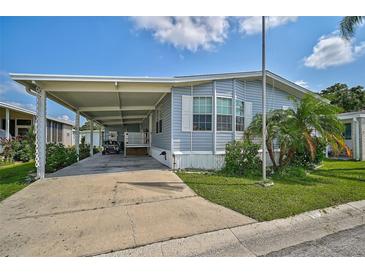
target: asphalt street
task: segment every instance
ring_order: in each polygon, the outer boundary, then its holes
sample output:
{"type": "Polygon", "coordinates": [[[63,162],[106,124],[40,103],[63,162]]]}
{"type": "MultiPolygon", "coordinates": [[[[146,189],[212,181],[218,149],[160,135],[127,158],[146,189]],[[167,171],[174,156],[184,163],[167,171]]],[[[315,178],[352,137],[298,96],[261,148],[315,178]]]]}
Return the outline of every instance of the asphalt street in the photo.
{"type": "Polygon", "coordinates": [[[314,241],[310,241],[274,252],[268,254],[265,256],[272,257],[340,257],[348,257],[365,256],[365,225],[361,225],[354,228],[335,233],[314,241]]]}

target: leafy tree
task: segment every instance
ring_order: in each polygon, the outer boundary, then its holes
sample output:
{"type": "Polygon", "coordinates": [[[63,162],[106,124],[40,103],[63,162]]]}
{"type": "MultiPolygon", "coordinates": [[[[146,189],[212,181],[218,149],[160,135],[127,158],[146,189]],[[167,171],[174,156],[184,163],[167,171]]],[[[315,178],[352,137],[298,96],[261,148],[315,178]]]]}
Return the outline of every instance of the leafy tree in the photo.
{"type": "Polygon", "coordinates": [[[356,27],[362,24],[365,20],[365,16],[347,16],[343,18],[340,24],[340,30],[342,37],[343,37],[348,40],[352,38],[354,35],[356,27]]]}
{"type": "MultiPolygon", "coordinates": [[[[90,121],[86,121],[80,128],[80,130],[90,130],[90,121]]],[[[92,129],[97,130],[98,130],[102,127],[98,124],[94,123],[94,128],[92,129]]]]}
{"type": "Polygon", "coordinates": [[[361,86],[357,86],[350,88],[345,84],[337,83],[336,84],[325,89],[321,91],[320,95],[329,100],[332,104],[342,108],[344,112],[359,111],[365,109],[365,89],[361,86]]]}

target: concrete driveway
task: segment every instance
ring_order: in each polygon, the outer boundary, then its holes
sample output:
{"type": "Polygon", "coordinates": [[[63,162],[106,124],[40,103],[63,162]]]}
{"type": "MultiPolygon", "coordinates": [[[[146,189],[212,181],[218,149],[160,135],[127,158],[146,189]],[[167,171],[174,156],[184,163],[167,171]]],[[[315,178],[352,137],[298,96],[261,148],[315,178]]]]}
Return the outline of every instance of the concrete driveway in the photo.
{"type": "Polygon", "coordinates": [[[228,209],[209,202],[199,197],[190,189],[172,172],[150,157],[132,157],[124,158],[119,155],[102,156],[98,154],[93,157],[55,173],[48,178],[34,183],[0,203],[0,256],[85,256],[102,254],[175,238],[179,238],[255,222],[254,220],[228,209]]]}

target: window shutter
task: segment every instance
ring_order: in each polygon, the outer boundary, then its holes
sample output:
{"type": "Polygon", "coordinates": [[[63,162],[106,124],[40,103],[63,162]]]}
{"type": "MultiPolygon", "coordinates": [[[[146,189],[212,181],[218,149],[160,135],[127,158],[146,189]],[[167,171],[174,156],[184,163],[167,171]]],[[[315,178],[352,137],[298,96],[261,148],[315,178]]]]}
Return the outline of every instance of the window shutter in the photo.
{"type": "Polygon", "coordinates": [[[244,123],[245,129],[249,126],[252,121],[252,102],[244,102],[244,123]]]}
{"type": "Polygon", "coordinates": [[[192,131],[193,109],[193,97],[191,96],[182,95],[182,131],[184,132],[188,132],[192,131]]]}

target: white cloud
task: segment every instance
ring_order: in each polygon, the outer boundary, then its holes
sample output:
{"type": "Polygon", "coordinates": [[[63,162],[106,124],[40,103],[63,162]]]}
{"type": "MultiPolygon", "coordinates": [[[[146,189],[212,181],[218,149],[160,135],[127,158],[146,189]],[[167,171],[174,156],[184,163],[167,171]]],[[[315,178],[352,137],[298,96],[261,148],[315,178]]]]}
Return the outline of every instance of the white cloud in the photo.
{"type": "MultiPolygon", "coordinates": [[[[248,35],[253,34],[260,33],[262,29],[262,17],[260,16],[253,16],[249,17],[243,17],[239,19],[239,31],[248,35]]],[[[266,27],[270,29],[283,25],[287,24],[288,23],[297,21],[298,17],[292,16],[269,16],[266,20],[266,27]]]]}
{"type": "Polygon", "coordinates": [[[71,122],[74,122],[73,118],[72,120],[68,115],[61,115],[57,117],[57,119],[71,122]]]}
{"type": "Polygon", "coordinates": [[[362,42],[358,45],[354,47],[354,53],[360,55],[364,53],[365,51],[365,41],[362,42]]]}
{"type": "Polygon", "coordinates": [[[152,31],[154,38],[162,43],[172,44],[176,48],[186,49],[194,52],[199,49],[208,50],[212,50],[216,45],[224,42],[227,37],[229,29],[229,23],[227,17],[175,17],[173,16],[169,17],[154,16],[150,17],[133,17],[132,19],[138,29],[142,29],[152,31]]]}
{"type": "Polygon", "coordinates": [[[294,83],[305,88],[309,88],[309,86],[307,82],[303,80],[297,80],[299,81],[295,81],[294,83]]]}
{"type": "Polygon", "coordinates": [[[8,73],[4,71],[0,71],[0,94],[3,94],[12,92],[16,92],[25,94],[26,92],[24,86],[21,85],[14,81],[9,77],[8,73]]]}
{"type": "Polygon", "coordinates": [[[8,92],[13,92],[26,93],[25,88],[21,85],[15,82],[7,81],[3,82],[0,82],[0,94],[4,94],[8,92]]]}
{"type": "Polygon", "coordinates": [[[311,67],[319,69],[325,69],[329,67],[337,66],[353,62],[356,58],[365,53],[365,41],[360,43],[359,45],[355,45],[354,39],[350,41],[341,38],[337,33],[331,33],[333,34],[321,36],[316,44],[313,48],[312,54],[304,58],[304,66],[311,67]]]}

